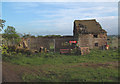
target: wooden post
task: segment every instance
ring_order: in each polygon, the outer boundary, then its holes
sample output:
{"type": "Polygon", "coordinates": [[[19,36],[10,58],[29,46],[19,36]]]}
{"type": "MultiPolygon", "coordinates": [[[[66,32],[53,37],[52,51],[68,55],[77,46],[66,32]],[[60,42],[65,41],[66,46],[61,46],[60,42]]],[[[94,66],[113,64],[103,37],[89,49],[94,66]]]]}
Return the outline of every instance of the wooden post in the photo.
{"type": "Polygon", "coordinates": [[[53,39],[54,41],[54,53],[55,51],[55,39],[53,39]]]}

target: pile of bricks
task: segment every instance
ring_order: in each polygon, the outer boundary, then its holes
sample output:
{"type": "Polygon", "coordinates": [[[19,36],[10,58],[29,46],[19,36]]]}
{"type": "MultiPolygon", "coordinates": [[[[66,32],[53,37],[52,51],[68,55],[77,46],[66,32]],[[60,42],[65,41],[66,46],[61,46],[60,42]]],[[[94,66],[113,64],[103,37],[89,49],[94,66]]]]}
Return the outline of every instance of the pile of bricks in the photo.
{"type": "Polygon", "coordinates": [[[89,47],[80,47],[81,53],[81,55],[89,54],[90,52],[89,47]]]}

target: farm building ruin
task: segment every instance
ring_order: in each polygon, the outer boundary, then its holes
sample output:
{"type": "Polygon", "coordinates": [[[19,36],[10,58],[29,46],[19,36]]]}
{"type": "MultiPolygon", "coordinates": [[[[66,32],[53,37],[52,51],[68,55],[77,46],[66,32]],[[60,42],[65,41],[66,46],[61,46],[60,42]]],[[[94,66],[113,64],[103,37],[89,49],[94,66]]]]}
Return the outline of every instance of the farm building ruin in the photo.
{"type": "MultiPolygon", "coordinates": [[[[66,46],[68,42],[72,40],[76,40],[77,41],[77,45],[81,47],[89,47],[90,49],[97,48],[99,49],[104,47],[107,42],[107,32],[103,29],[102,28],[100,24],[94,19],[90,20],[76,20],[74,21],[74,25],[73,36],[69,36],[55,37],[42,37],[28,38],[24,39],[21,44],[24,45],[28,45],[26,46],[30,49],[38,50],[39,52],[40,47],[43,47],[49,49],[47,50],[51,49],[51,44],[54,49],[54,51],[58,51],[62,48],[63,48],[65,44],[66,46]]],[[[68,44],[67,49],[69,46],[68,44]]]]}
{"type": "Polygon", "coordinates": [[[104,46],[107,42],[107,32],[103,29],[102,28],[100,24],[94,19],[92,20],[75,20],[74,23],[74,28],[73,33],[74,31],[74,37],[77,38],[78,38],[78,44],[79,46],[83,46],[84,47],[85,46],[90,48],[91,49],[96,48],[100,48],[104,47],[104,46]]]}

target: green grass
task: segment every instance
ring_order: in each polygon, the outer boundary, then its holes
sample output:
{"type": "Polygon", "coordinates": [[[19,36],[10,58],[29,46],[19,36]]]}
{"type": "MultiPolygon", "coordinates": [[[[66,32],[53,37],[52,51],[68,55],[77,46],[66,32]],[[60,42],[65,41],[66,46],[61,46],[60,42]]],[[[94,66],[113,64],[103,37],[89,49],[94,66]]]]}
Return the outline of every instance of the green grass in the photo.
{"type": "Polygon", "coordinates": [[[118,52],[116,51],[111,51],[113,50],[106,51],[98,50],[96,51],[91,51],[90,54],[81,56],[82,55],[61,55],[58,53],[49,53],[43,54],[45,53],[41,54],[40,53],[36,54],[33,54],[28,56],[28,55],[23,54],[19,53],[21,54],[15,54],[11,56],[8,56],[11,58],[5,57],[3,57],[3,60],[6,60],[12,63],[20,65],[36,65],[49,64],[53,64],[57,65],[66,64],[83,63],[85,62],[89,63],[87,62],[97,63],[102,62],[100,63],[112,61],[117,61],[119,59],[118,52]]]}
{"type": "Polygon", "coordinates": [[[41,53],[29,55],[18,53],[20,54],[14,54],[10,56],[5,57],[4,55],[3,60],[14,64],[26,66],[30,66],[34,67],[39,66],[38,72],[40,68],[40,70],[44,71],[37,74],[31,74],[25,73],[22,75],[22,79],[25,81],[45,82],[76,82],[74,81],[81,82],[114,82],[118,81],[118,68],[114,68],[113,66],[106,67],[100,66],[99,67],[85,66],[80,65],[80,63],[84,63],[93,64],[101,63],[112,62],[118,61],[119,57],[118,52],[118,50],[103,50],[105,51],[99,50],[91,50],[90,54],[81,56],[82,55],[61,55],[58,53],[45,53],[39,54],[41,53]]]}
{"type": "Polygon", "coordinates": [[[118,71],[114,69],[105,68],[101,67],[95,69],[91,67],[92,68],[88,67],[90,68],[86,67],[77,67],[75,68],[71,68],[63,70],[64,69],[60,69],[56,71],[56,68],[55,70],[53,69],[52,71],[48,70],[50,71],[46,71],[46,73],[43,73],[43,75],[36,74],[38,75],[27,74],[23,75],[23,80],[26,81],[33,81],[40,82],[38,81],[45,82],[77,82],[75,81],[80,82],[108,82],[112,81],[113,82],[117,82],[118,80],[118,71]]]}

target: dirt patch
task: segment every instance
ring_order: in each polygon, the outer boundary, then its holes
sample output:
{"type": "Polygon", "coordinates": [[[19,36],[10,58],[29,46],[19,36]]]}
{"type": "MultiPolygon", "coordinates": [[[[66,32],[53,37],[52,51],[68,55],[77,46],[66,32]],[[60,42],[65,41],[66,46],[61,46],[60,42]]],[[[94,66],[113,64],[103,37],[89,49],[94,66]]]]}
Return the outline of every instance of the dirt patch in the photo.
{"type": "Polygon", "coordinates": [[[2,65],[2,81],[5,82],[25,82],[22,80],[22,76],[25,74],[40,75],[42,72],[42,75],[46,73],[46,72],[42,70],[45,70],[46,66],[48,69],[48,67],[52,67],[53,69],[53,66],[47,65],[47,64],[39,66],[28,66],[24,65],[26,66],[21,65],[17,65],[6,62],[3,62],[2,65]]]}
{"type": "Polygon", "coordinates": [[[24,82],[22,79],[22,75],[25,73],[29,73],[33,74],[38,73],[36,70],[28,66],[24,66],[11,64],[9,63],[3,62],[2,65],[2,81],[5,82],[24,82]]]}

